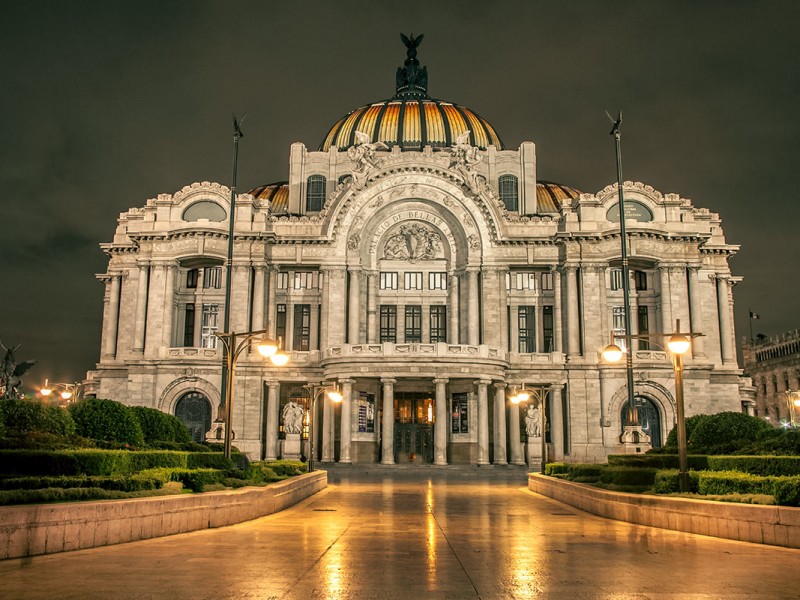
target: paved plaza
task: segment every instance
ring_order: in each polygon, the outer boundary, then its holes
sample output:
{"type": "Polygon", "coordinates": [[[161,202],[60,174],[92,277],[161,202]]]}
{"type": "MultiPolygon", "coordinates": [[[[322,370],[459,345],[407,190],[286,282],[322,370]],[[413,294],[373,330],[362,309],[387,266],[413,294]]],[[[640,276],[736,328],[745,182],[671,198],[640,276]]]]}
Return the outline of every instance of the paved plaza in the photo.
{"type": "Polygon", "coordinates": [[[718,539],[622,523],[596,517],[528,491],[522,476],[483,478],[462,474],[457,477],[441,475],[351,475],[333,471],[329,488],[281,513],[234,526],[102,548],[0,562],[0,597],[19,599],[237,599],[374,598],[379,599],[502,598],[654,600],[682,598],[767,599],[800,598],[796,575],[800,562],[800,551],[718,539]]]}

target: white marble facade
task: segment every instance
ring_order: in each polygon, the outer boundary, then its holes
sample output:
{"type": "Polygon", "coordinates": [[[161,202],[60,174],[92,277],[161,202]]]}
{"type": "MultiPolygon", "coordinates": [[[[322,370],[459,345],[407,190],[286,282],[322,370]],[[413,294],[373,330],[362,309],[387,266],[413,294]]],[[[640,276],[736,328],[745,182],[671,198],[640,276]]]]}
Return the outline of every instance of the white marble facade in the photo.
{"type": "MultiPolygon", "coordinates": [[[[369,157],[335,147],[315,152],[298,143],[291,145],[288,183],[281,201],[246,193],[236,196],[230,331],[265,329],[281,338],[292,359],[285,368],[267,366],[256,352],[243,355],[237,366],[233,416],[234,444],[254,459],[281,457],[283,441],[280,414],[287,402],[305,396],[303,385],[339,381],[346,395],[342,405],[317,402],[317,460],[363,463],[432,462],[439,464],[521,464],[525,459],[525,408],[509,403],[510,390],[523,386],[548,388],[548,436],[550,459],[593,462],[619,451],[626,373],[617,365],[604,364],[599,352],[620,325],[620,247],[616,184],[591,195],[537,180],[535,144],[527,141],[515,150],[473,148],[463,141],[439,147],[370,149],[369,157]],[[315,211],[309,197],[312,175],[324,178],[324,206],[315,211]],[[500,177],[517,185],[501,199],[500,177]],[[472,151],[472,160],[459,160],[458,150],[472,151]]],[[[97,395],[180,415],[198,433],[218,415],[222,352],[212,333],[222,329],[230,190],[221,184],[202,182],[153,199],[120,215],[113,241],[101,246],[110,259],[106,273],[101,359],[91,377],[97,395]]],[[[703,333],[686,359],[685,392],[687,415],[741,409],[752,400],[736,359],[730,258],[739,247],[726,242],[719,216],[678,195],[662,193],[645,184],[625,182],[625,199],[632,207],[629,220],[633,329],[644,333],[670,332],[679,318],[683,328],[703,333]]],[[[654,441],[663,440],[675,421],[674,379],[668,355],[658,347],[633,344],[636,393],[647,406],[654,441]]]]}

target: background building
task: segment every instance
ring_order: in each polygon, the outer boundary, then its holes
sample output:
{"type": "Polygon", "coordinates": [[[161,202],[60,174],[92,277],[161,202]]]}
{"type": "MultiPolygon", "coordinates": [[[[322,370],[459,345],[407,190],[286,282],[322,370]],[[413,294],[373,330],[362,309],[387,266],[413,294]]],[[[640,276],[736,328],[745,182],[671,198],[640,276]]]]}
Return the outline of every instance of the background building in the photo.
{"type": "Polygon", "coordinates": [[[789,420],[789,406],[787,402],[786,391],[800,391],[800,330],[795,330],[771,337],[759,335],[753,340],[743,339],[742,343],[744,370],[745,374],[752,378],[756,393],[755,415],[768,419],[776,425],[789,420]]]}
{"type": "MultiPolygon", "coordinates": [[[[236,198],[230,330],[265,329],[282,340],[293,357],[287,368],[266,367],[256,353],[239,359],[233,420],[237,446],[254,458],[281,456],[281,406],[305,395],[304,384],[337,380],[346,395],[341,407],[319,403],[319,460],[349,462],[521,463],[524,459],[524,408],[508,404],[509,391],[525,386],[547,390],[548,440],[552,458],[592,462],[618,451],[625,391],[625,369],[602,362],[599,351],[623,325],[617,185],[590,194],[539,178],[534,142],[507,149],[490,123],[468,108],[427,96],[427,73],[410,47],[392,98],[359,107],[333,124],[316,151],[296,142],[290,148],[288,181],[264,185],[236,198]]],[[[105,281],[105,306],[101,361],[91,376],[97,395],[177,414],[201,438],[210,428],[220,402],[221,351],[215,334],[222,326],[230,190],[205,181],[153,199],[120,215],[113,241],[102,246],[109,258],[105,281]]],[[[672,332],[677,321],[706,336],[696,339],[685,372],[687,415],[741,409],[750,399],[735,356],[730,258],[739,247],[726,243],[719,216],[675,194],[664,194],[645,184],[625,182],[634,333],[672,332]]],[[[641,421],[654,446],[660,445],[675,421],[674,379],[668,354],[651,343],[633,342],[636,394],[641,421]]]]}

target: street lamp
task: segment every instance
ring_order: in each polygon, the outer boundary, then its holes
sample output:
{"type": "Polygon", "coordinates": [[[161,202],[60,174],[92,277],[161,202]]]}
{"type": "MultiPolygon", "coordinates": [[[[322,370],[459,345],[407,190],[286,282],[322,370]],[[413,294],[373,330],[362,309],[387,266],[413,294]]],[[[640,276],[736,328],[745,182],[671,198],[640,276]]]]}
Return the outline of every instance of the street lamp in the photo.
{"type": "Polygon", "coordinates": [[[337,403],[342,402],[344,397],[341,390],[338,385],[329,385],[323,386],[305,385],[304,388],[308,390],[309,394],[309,406],[308,410],[309,418],[309,444],[308,473],[313,472],[315,451],[314,445],[315,439],[315,405],[317,400],[322,394],[326,394],[330,400],[337,403]]]}
{"type": "MultiPolygon", "coordinates": [[[[675,334],[644,334],[620,336],[616,335],[612,337],[625,339],[628,343],[628,357],[632,353],[630,340],[646,340],[664,349],[664,345],[654,340],[669,336],[665,347],[671,352],[676,390],[676,408],[677,434],[679,465],[679,490],[683,493],[689,492],[688,479],[688,463],[684,403],[683,375],[684,369],[683,355],[691,349],[691,343],[694,338],[703,335],[698,333],[680,333],[680,320],[676,320],[675,334]]],[[[618,362],[622,355],[622,350],[613,342],[602,350],[603,358],[609,362],[618,362]]]]}
{"type": "Polygon", "coordinates": [[[800,424],[800,391],[796,390],[787,390],[785,391],[789,415],[789,423],[791,427],[798,427],[800,424]]]}
{"type": "Polygon", "coordinates": [[[215,333],[216,337],[220,339],[224,346],[226,361],[225,378],[223,382],[225,410],[224,447],[224,457],[231,459],[231,440],[232,432],[231,425],[234,378],[236,363],[241,353],[251,345],[253,341],[259,338],[256,347],[258,351],[263,357],[269,358],[275,366],[285,366],[289,360],[289,356],[280,349],[281,342],[268,338],[266,329],[246,332],[215,333]]]}
{"type": "Polygon", "coordinates": [[[47,378],[44,385],[40,389],[40,394],[44,397],[49,398],[54,392],[58,392],[59,395],[64,402],[69,403],[70,399],[78,400],[82,389],[82,383],[78,382],[72,383],[56,383],[50,384],[47,378]]]}
{"type": "Polygon", "coordinates": [[[541,456],[541,473],[544,474],[547,460],[546,427],[546,409],[545,402],[547,393],[550,388],[537,388],[529,389],[525,388],[524,383],[522,388],[518,390],[514,388],[510,397],[512,404],[516,406],[520,404],[533,400],[534,406],[538,406],[540,411],[541,456]]]}

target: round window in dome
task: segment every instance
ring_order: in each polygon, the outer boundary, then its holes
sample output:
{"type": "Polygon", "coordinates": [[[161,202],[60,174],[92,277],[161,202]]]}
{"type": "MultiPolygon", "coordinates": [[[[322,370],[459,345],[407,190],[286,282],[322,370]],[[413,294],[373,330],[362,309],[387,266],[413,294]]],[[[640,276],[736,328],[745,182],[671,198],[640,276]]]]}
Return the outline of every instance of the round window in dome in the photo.
{"type": "Polygon", "coordinates": [[[220,222],[226,220],[227,216],[225,209],[215,202],[207,200],[202,200],[192,204],[184,210],[182,217],[184,221],[197,221],[203,219],[216,222],[220,222]]]}

